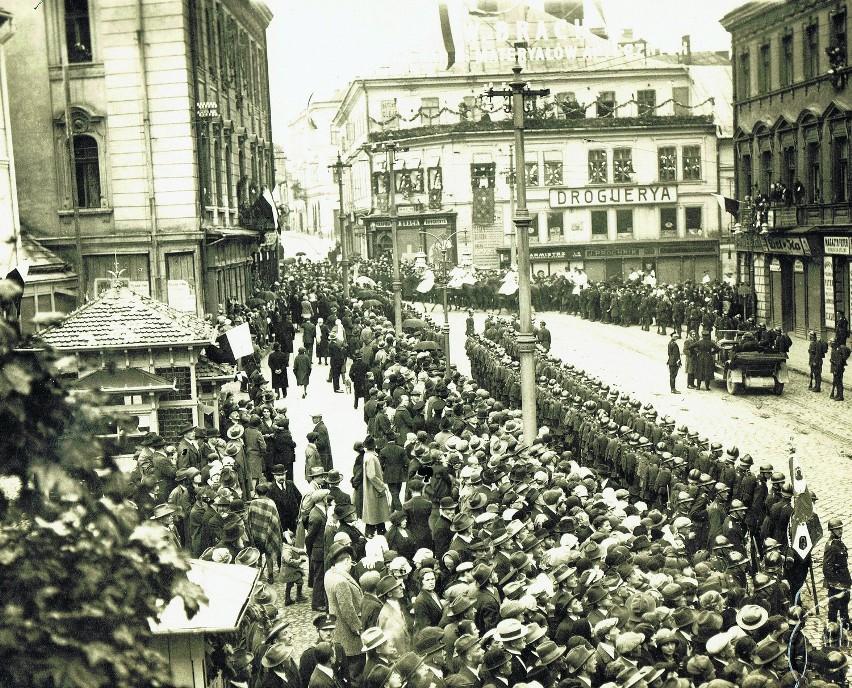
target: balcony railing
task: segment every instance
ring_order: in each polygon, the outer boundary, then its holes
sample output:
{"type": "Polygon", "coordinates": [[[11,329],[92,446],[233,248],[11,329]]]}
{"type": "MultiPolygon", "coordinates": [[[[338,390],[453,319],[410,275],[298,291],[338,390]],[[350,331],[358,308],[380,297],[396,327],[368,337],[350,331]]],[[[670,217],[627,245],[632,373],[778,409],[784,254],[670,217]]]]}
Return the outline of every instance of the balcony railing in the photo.
{"type": "MultiPolygon", "coordinates": [[[[843,225],[852,223],[852,201],[840,203],[816,204],[807,204],[796,206],[772,206],[768,212],[768,224],[770,229],[777,230],[784,230],[802,226],[831,225],[843,225]]],[[[741,223],[746,226],[745,218],[740,217],[741,223]]]]}

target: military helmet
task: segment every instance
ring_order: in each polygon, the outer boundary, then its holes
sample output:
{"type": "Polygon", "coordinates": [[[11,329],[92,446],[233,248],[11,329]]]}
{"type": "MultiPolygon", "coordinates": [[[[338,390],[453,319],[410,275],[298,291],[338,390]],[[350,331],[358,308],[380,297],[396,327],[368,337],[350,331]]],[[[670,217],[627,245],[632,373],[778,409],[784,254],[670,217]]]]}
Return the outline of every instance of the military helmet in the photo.
{"type": "Polygon", "coordinates": [[[793,485],[789,482],[785,482],[781,489],[782,494],[786,496],[793,496],[793,485]]]}
{"type": "Polygon", "coordinates": [[[773,472],[771,475],[771,483],[779,485],[783,485],[786,479],[783,473],[779,472],[773,472]]]}
{"type": "Polygon", "coordinates": [[[713,545],[714,549],[725,549],[733,547],[726,536],[720,535],[714,538],[714,543],[713,545]]]}
{"type": "Polygon", "coordinates": [[[765,554],[764,563],[767,568],[772,568],[780,566],[782,563],[782,556],[780,550],[773,550],[765,554]]]}
{"type": "Polygon", "coordinates": [[[739,457],[740,451],[739,453],[739,449],[735,446],[728,448],[727,453],[728,455],[735,458],[739,457]]]}

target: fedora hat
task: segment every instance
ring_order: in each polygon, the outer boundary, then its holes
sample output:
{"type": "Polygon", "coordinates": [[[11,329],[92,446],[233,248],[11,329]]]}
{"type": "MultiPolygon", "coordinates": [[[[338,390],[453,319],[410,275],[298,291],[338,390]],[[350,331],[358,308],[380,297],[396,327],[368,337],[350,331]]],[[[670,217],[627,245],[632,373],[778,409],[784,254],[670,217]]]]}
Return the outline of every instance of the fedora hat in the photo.
{"type": "Polygon", "coordinates": [[[409,651],[401,656],[393,666],[393,670],[402,678],[405,683],[413,679],[419,667],[424,663],[424,659],[415,652],[409,651]]]}
{"type": "Polygon", "coordinates": [[[756,666],[762,666],[772,662],[777,658],[784,654],[785,648],[783,645],[772,639],[767,642],[762,642],[756,647],[751,656],[752,663],[756,666]]]}
{"type": "Polygon", "coordinates": [[[174,514],[176,510],[171,504],[164,503],[158,505],[154,507],[150,520],[157,520],[165,517],[169,515],[174,514]]]}
{"type": "Polygon", "coordinates": [[[482,661],[482,667],[487,671],[492,672],[504,665],[509,659],[509,654],[499,647],[491,647],[485,654],[482,661]]]}
{"type": "Polygon", "coordinates": [[[746,631],[756,630],[762,627],[768,620],[768,612],[764,607],[754,604],[747,604],[737,611],[736,618],[736,622],[739,627],[746,631]]]}
{"type": "Polygon", "coordinates": [[[328,472],[321,466],[312,466],[307,477],[311,478],[315,478],[325,476],[328,472]]]}
{"type": "Polygon", "coordinates": [[[341,558],[347,555],[354,559],[355,557],[353,548],[351,546],[340,543],[334,543],[329,548],[327,555],[327,561],[329,566],[333,565],[341,558]]]}
{"type": "Polygon", "coordinates": [[[227,429],[227,435],[228,439],[232,440],[236,440],[240,438],[244,435],[244,427],[240,424],[236,424],[227,429]]]}
{"type": "Polygon", "coordinates": [[[462,614],[474,605],[474,600],[465,594],[461,594],[452,601],[449,605],[449,612],[454,616],[458,616],[462,614]]]}
{"type": "Polygon", "coordinates": [[[463,532],[471,528],[475,522],[473,517],[468,512],[463,512],[456,515],[453,519],[450,528],[452,532],[463,532]]]}
{"type": "Polygon", "coordinates": [[[342,474],[337,469],[333,469],[328,471],[326,480],[329,484],[334,485],[338,484],[342,482],[343,478],[342,474]]]}
{"type": "Polygon", "coordinates": [[[424,658],[428,656],[444,649],[444,633],[441,628],[430,626],[422,629],[415,634],[413,645],[414,651],[419,655],[424,658]]]}
{"type": "Polygon", "coordinates": [[[291,654],[291,646],[287,643],[282,642],[271,645],[264,655],[261,661],[262,666],[266,668],[273,668],[278,666],[284,662],[291,654]]]}
{"type": "Polygon", "coordinates": [[[596,652],[585,645],[577,645],[569,652],[566,660],[566,664],[569,672],[576,673],[588,660],[596,652]]]}
{"type": "Polygon", "coordinates": [[[376,648],[388,641],[388,637],[380,627],[370,627],[363,631],[360,636],[362,644],[361,652],[367,652],[376,648]]]}
{"type": "Polygon", "coordinates": [[[385,575],[380,580],[376,588],[376,596],[380,598],[385,596],[395,589],[402,586],[402,581],[391,575],[385,575]]]}
{"type": "Polygon", "coordinates": [[[517,619],[512,618],[500,621],[497,625],[495,631],[495,635],[496,639],[502,642],[506,642],[516,640],[522,638],[526,632],[526,627],[517,619]]]}

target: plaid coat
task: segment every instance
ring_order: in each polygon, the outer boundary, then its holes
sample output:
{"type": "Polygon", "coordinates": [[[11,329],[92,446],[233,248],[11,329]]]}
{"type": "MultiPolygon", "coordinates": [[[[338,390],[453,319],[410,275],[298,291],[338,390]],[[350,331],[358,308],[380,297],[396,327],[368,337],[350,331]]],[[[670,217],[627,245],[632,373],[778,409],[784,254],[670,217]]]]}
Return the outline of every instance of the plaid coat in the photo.
{"type": "Polygon", "coordinates": [[[259,497],[249,501],[245,521],[246,529],[251,543],[261,551],[277,558],[282,550],[282,531],[277,507],[273,501],[266,497],[259,497]]]}

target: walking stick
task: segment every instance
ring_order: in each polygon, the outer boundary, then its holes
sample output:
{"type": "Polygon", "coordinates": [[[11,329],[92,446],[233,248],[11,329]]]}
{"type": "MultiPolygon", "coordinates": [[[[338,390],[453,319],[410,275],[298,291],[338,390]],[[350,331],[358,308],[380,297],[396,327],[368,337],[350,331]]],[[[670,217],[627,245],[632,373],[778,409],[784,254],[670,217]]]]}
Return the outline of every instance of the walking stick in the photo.
{"type": "Polygon", "coordinates": [[[813,560],[809,564],[809,568],[811,583],[813,590],[815,610],[816,610],[817,616],[819,616],[819,603],[813,568],[813,560]]]}

